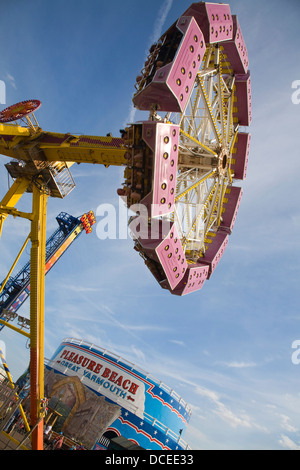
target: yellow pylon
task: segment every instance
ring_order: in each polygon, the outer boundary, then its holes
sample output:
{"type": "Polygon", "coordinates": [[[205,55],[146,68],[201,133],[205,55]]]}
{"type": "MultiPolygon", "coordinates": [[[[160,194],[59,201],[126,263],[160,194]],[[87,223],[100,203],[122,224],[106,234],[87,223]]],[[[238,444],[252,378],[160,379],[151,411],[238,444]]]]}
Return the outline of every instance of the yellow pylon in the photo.
{"type": "Polygon", "coordinates": [[[35,427],[32,436],[32,450],[43,450],[43,412],[41,404],[44,397],[44,302],[45,280],[45,257],[46,235],[47,197],[46,192],[33,185],[32,209],[33,219],[31,223],[31,255],[30,278],[30,384],[31,406],[31,425],[35,427]]]}

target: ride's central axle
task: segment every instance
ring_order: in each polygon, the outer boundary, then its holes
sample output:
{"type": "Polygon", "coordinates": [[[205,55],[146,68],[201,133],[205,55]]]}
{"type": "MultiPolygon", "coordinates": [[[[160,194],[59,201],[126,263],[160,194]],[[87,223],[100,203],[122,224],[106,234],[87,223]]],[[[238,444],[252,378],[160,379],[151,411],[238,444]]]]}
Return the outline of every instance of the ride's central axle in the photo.
{"type": "Polygon", "coordinates": [[[225,177],[227,172],[228,172],[230,159],[229,156],[229,150],[226,148],[222,148],[218,156],[218,169],[220,176],[221,176],[225,177]]]}

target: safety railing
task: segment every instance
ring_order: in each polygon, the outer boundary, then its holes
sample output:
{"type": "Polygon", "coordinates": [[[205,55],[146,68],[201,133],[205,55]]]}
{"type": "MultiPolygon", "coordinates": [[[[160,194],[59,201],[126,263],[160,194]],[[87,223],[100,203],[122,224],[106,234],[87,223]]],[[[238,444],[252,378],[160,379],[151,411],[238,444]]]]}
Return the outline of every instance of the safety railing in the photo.
{"type": "Polygon", "coordinates": [[[53,179],[62,198],[66,197],[75,187],[75,183],[70,171],[68,167],[65,163],[60,162],[56,162],[50,166],[49,165],[49,170],[53,179]]]}

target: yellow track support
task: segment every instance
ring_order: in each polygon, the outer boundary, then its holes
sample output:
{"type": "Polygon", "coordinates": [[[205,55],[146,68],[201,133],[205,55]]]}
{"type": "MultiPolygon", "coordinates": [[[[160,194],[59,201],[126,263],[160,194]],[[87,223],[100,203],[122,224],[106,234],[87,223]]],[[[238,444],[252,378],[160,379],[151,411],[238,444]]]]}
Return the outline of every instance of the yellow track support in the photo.
{"type": "Polygon", "coordinates": [[[208,111],[210,118],[211,121],[213,125],[213,129],[215,136],[219,143],[221,143],[222,139],[218,128],[216,122],[211,105],[211,104],[206,91],[202,77],[198,74],[198,78],[201,89],[202,97],[205,105],[208,111]]]}
{"type": "Polygon", "coordinates": [[[224,94],[222,78],[223,73],[222,72],[222,64],[220,60],[219,65],[218,84],[219,91],[219,95],[221,98],[221,103],[219,103],[220,109],[221,126],[222,130],[222,142],[226,142],[226,137],[225,118],[225,109],[224,94]]]}
{"type": "Polygon", "coordinates": [[[214,170],[209,173],[205,175],[195,183],[188,187],[181,193],[175,198],[175,203],[189,192],[194,189],[200,184],[204,182],[206,180],[214,176],[215,174],[215,170],[214,170]]]}
{"type": "Polygon", "coordinates": [[[193,137],[181,129],[180,132],[183,135],[194,142],[199,146],[208,152],[215,156],[217,156],[217,153],[208,147],[206,146],[197,139],[193,137]]]}

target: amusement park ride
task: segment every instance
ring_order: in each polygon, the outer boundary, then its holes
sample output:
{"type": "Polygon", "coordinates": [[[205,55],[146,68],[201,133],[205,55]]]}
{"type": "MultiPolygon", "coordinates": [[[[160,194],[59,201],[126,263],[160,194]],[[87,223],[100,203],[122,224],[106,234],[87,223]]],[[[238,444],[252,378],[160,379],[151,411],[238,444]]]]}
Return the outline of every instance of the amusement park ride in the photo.
{"type": "Polygon", "coordinates": [[[46,251],[46,217],[48,197],[65,198],[75,186],[70,170],[73,163],[87,163],[124,166],[124,184],[117,192],[136,215],[131,221],[130,227],[134,235],[134,246],[160,285],[175,295],[184,295],[201,289],[205,281],[210,278],[223,254],[234,225],[243,190],[233,182],[245,179],[249,152],[250,134],[240,129],[251,123],[251,90],[247,51],[237,17],[231,14],[229,4],[199,2],[193,3],[150,49],[146,62],[136,81],[133,102],[137,109],[150,112],[148,120],[131,124],[122,133],[121,138],[52,133],[41,129],[33,113],[42,104],[37,100],[23,101],[0,112],[0,153],[14,159],[5,165],[14,182],[0,204],[0,235],[5,220],[8,214],[29,219],[31,223],[30,300],[30,345],[31,403],[32,449],[42,449],[43,410],[41,405],[43,397],[44,284],[46,251]],[[27,213],[18,211],[15,206],[26,191],[32,193],[32,211],[27,213]]]}

